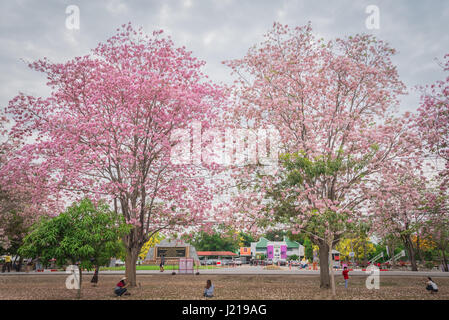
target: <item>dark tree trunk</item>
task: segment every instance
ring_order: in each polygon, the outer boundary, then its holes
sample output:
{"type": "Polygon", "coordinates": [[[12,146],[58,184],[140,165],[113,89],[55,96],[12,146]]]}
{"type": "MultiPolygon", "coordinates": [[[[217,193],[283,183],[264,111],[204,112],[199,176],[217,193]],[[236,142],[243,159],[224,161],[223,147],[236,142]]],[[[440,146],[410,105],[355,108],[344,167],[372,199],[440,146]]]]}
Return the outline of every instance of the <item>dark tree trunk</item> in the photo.
{"type": "Polygon", "coordinates": [[[79,265],[78,269],[79,271],[79,286],[77,296],[78,300],[79,299],[81,298],[81,294],[82,282],[82,269],[79,265]]]}
{"type": "Polygon", "coordinates": [[[136,264],[140,250],[143,244],[139,239],[140,238],[138,233],[139,231],[136,227],[130,231],[130,233],[124,237],[124,242],[126,246],[126,257],[125,262],[127,282],[128,282],[130,286],[137,286],[136,277],[136,264]]]}
{"type": "Polygon", "coordinates": [[[443,265],[443,271],[445,272],[449,272],[449,268],[447,258],[445,252],[445,250],[440,250],[442,251],[443,265]]]}
{"type": "Polygon", "coordinates": [[[137,285],[136,276],[136,264],[138,257],[138,253],[139,253],[138,249],[132,248],[131,249],[127,249],[127,255],[125,261],[126,273],[127,281],[129,284],[129,286],[135,286],[137,285]]]}
{"type": "Polygon", "coordinates": [[[319,240],[318,243],[319,248],[320,270],[320,288],[326,289],[330,289],[330,284],[329,263],[329,247],[325,241],[319,240]]]}
{"type": "Polygon", "coordinates": [[[405,246],[408,252],[411,265],[412,269],[412,271],[418,271],[418,269],[415,256],[415,250],[413,246],[413,243],[411,239],[410,235],[406,235],[404,236],[403,237],[405,246]]]}
{"type": "Polygon", "coordinates": [[[417,241],[416,246],[417,254],[419,258],[421,264],[424,264],[425,261],[424,260],[422,251],[421,246],[421,240],[419,236],[417,236],[417,241]]]}
{"type": "Polygon", "coordinates": [[[396,267],[396,260],[394,259],[395,255],[395,244],[394,246],[393,241],[390,246],[390,251],[391,251],[390,255],[392,259],[392,266],[393,268],[396,267]]]}

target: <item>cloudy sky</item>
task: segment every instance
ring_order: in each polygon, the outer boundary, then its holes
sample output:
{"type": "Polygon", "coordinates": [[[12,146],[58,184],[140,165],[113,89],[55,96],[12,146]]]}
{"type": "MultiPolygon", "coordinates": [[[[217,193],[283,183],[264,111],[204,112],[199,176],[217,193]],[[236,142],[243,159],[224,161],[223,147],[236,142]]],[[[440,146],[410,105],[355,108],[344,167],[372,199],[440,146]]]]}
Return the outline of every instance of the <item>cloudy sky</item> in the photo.
{"type": "MultiPolygon", "coordinates": [[[[395,59],[402,79],[411,90],[416,85],[433,82],[444,77],[434,58],[443,58],[445,53],[449,53],[449,0],[420,1],[416,0],[345,0],[331,1],[311,0],[307,1],[293,0],[278,1],[246,0],[203,0],[133,1],[110,0],[106,1],[60,1],[2,0],[0,4],[0,69],[0,106],[4,107],[18,91],[36,95],[46,95],[45,79],[42,75],[28,69],[23,61],[30,61],[45,57],[58,62],[87,53],[99,43],[113,35],[117,27],[130,21],[136,26],[141,26],[149,33],[156,29],[162,29],[173,37],[178,46],[184,45],[198,57],[207,62],[206,72],[215,80],[229,83],[232,79],[229,71],[221,62],[228,59],[242,57],[249,47],[259,42],[275,21],[293,26],[305,24],[311,20],[315,33],[328,39],[358,33],[371,33],[388,42],[400,52],[395,59]],[[80,28],[71,30],[66,27],[66,8],[71,5],[78,6],[80,15],[80,28]],[[379,29],[368,29],[365,22],[370,14],[365,12],[368,5],[378,6],[380,15],[379,29]]],[[[401,105],[402,110],[415,110],[419,102],[418,94],[411,91],[410,95],[403,98],[401,105]]]]}

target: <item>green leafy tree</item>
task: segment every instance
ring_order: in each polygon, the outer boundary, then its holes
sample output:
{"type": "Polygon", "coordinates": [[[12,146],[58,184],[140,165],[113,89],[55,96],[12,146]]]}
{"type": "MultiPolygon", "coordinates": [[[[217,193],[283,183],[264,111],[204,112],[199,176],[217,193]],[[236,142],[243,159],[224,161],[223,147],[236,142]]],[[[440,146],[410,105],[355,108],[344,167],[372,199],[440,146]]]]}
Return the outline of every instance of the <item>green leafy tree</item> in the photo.
{"type": "Polygon", "coordinates": [[[265,233],[264,237],[270,241],[282,241],[284,236],[288,235],[286,234],[288,233],[284,230],[272,230],[265,233]]]}
{"type": "Polygon", "coordinates": [[[314,260],[313,259],[313,245],[309,238],[307,237],[305,237],[303,245],[304,245],[305,257],[310,261],[314,260]]]}
{"type": "Polygon", "coordinates": [[[239,245],[241,241],[241,237],[239,233],[231,229],[227,229],[223,226],[221,226],[211,233],[209,233],[202,231],[196,235],[191,243],[198,251],[228,251],[235,252],[239,249],[239,245]]]}
{"type": "Polygon", "coordinates": [[[299,258],[299,256],[295,254],[294,254],[290,256],[289,255],[289,260],[298,260],[299,258]]]}
{"type": "Polygon", "coordinates": [[[251,242],[255,242],[255,241],[254,237],[250,234],[242,232],[240,232],[240,243],[239,245],[243,247],[249,247],[251,246],[251,242]]]}
{"type": "Polygon", "coordinates": [[[332,267],[331,252],[342,236],[354,227],[349,209],[341,210],[335,206],[329,206],[318,199],[316,203],[304,195],[309,191],[306,185],[310,186],[327,177],[336,175],[350,166],[358,165],[351,162],[345,163],[339,158],[334,160],[323,157],[316,157],[310,160],[302,151],[290,154],[284,154],[280,156],[281,169],[277,177],[277,181],[264,197],[269,201],[265,209],[269,218],[267,224],[279,223],[289,226],[298,226],[299,231],[308,235],[313,244],[319,246],[320,272],[320,287],[326,288],[330,286],[335,294],[334,271],[332,267]]]}
{"type": "Polygon", "coordinates": [[[38,258],[45,263],[54,258],[57,264],[61,266],[66,264],[79,265],[79,284],[78,297],[81,297],[82,269],[90,269],[94,266],[105,265],[111,257],[119,255],[123,250],[123,244],[119,239],[130,231],[130,226],[124,223],[123,218],[110,210],[107,205],[100,203],[96,205],[89,199],[85,199],[80,202],[74,204],[58,216],[52,218],[44,217],[32,227],[32,232],[25,237],[23,246],[19,250],[20,256],[38,258]]]}

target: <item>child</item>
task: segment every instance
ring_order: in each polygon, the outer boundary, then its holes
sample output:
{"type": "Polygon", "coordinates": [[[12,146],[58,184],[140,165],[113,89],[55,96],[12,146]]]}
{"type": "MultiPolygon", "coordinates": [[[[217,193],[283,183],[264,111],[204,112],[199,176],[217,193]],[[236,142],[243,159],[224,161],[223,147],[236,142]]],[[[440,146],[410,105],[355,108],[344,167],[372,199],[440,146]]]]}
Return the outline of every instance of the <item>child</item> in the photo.
{"type": "Polygon", "coordinates": [[[426,289],[427,291],[428,289],[431,293],[432,294],[438,292],[438,287],[435,282],[434,283],[430,276],[429,278],[428,276],[428,280],[430,280],[425,284],[427,284],[426,289]]]}
{"type": "Polygon", "coordinates": [[[214,290],[214,286],[212,285],[211,280],[207,280],[206,286],[204,291],[203,296],[207,298],[208,297],[213,297],[214,290]]]}
{"type": "Polygon", "coordinates": [[[345,266],[343,271],[342,272],[343,277],[344,277],[345,283],[345,287],[347,290],[348,286],[348,281],[349,277],[348,275],[349,271],[347,267],[348,266],[345,266]]]}

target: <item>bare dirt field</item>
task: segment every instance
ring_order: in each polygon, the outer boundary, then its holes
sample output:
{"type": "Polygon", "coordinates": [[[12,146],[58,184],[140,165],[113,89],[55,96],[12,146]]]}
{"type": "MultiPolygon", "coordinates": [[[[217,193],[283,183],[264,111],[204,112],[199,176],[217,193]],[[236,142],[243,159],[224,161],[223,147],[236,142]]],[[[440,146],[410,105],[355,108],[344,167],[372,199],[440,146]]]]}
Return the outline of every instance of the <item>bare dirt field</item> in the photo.
{"type": "MultiPolygon", "coordinates": [[[[289,275],[173,275],[169,274],[153,275],[138,275],[137,281],[141,285],[130,289],[131,296],[115,297],[113,290],[121,275],[100,275],[98,286],[94,287],[90,284],[91,275],[86,275],[83,280],[82,291],[82,299],[119,299],[123,300],[138,299],[145,299],[154,300],[158,299],[187,300],[203,299],[202,293],[207,279],[211,279],[215,287],[215,295],[214,300],[251,300],[255,299],[290,300],[317,299],[334,299],[327,290],[319,289],[319,276],[289,275]]],[[[355,300],[364,299],[373,300],[412,299],[449,300],[449,278],[434,278],[439,287],[439,293],[431,294],[425,290],[426,277],[380,277],[380,290],[368,290],[365,286],[366,277],[354,276],[350,278],[349,288],[345,290],[343,280],[340,276],[336,278],[337,292],[335,299],[355,300]]],[[[65,286],[66,275],[13,275],[0,277],[0,300],[47,299],[57,300],[66,299],[76,299],[76,290],[68,290],[65,286]]]]}

